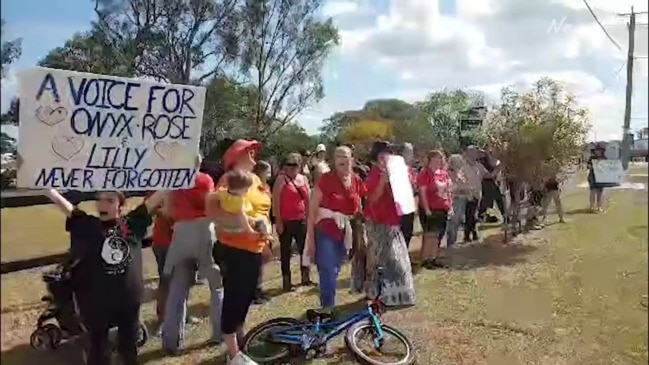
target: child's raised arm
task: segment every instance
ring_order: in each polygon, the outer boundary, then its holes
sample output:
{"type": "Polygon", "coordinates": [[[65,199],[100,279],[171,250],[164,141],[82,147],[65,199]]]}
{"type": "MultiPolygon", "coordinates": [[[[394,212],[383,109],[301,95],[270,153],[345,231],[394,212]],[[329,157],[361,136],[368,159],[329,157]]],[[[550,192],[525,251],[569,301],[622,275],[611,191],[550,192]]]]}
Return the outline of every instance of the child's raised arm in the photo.
{"type": "Polygon", "coordinates": [[[54,189],[46,190],[46,194],[49,198],[67,217],[71,217],[72,213],[75,208],[73,204],[61,194],[61,193],[54,189]]]}

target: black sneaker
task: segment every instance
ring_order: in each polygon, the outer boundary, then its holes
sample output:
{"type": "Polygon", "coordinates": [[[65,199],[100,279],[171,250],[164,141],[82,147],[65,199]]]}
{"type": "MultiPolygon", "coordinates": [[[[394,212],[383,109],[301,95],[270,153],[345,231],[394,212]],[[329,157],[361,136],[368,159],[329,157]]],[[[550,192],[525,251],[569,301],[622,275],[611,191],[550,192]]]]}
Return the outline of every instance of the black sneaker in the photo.
{"type": "Polygon", "coordinates": [[[441,267],[437,259],[428,259],[424,261],[423,261],[421,266],[426,269],[429,270],[434,270],[441,267]]]}
{"type": "Polygon", "coordinates": [[[255,305],[261,305],[266,304],[269,300],[267,297],[262,294],[255,297],[252,302],[255,305]]]}
{"type": "Polygon", "coordinates": [[[448,268],[448,264],[447,266],[441,259],[438,258],[432,261],[433,268],[448,268]]]}

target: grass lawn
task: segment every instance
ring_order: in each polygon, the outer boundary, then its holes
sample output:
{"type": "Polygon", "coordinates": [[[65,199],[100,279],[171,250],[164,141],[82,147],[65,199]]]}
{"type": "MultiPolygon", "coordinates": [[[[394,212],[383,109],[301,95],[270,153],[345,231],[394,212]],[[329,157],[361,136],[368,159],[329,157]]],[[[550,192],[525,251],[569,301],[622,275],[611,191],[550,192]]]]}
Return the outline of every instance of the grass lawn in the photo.
{"type": "MultiPolygon", "coordinates": [[[[404,331],[417,347],[419,364],[467,365],[471,364],[624,365],[647,364],[647,355],[647,191],[611,190],[607,193],[609,202],[604,214],[585,214],[588,202],[587,190],[577,190],[563,199],[569,222],[565,224],[551,224],[543,230],[524,235],[511,245],[503,245],[493,236],[485,243],[459,247],[450,254],[452,270],[419,272],[416,277],[417,305],[413,308],[390,312],[385,315],[385,321],[404,331]]],[[[72,365],[79,356],[74,345],[65,346],[55,353],[39,354],[30,350],[27,342],[39,312],[39,299],[43,289],[38,271],[2,275],[2,365],[72,365]]],[[[23,227],[15,233],[2,233],[3,261],[7,260],[6,255],[34,255],[48,248],[56,252],[67,245],[61,218],[49,207],[41,207],[21,212],[22,218],[13,218],[12,210],[3,209],[2,216],[4,227],[23,227]],[[51,245],[42,245],[46,239],[51,245]]],[[[159,339],[153,338],[142,351],[143,363],[154,365],[223,364],[223,346],[207,347],[202,344],[210,337],[207,318],[202,323],[191,327],[188,336],[188,350],[184,356],[176,358],[161,357],[159,339]]],[[[252,326],[266,319],[281,316],[301,316],[306,308],[315,308],[318,304],[317,290],[276,295],[269,304],[252,309],[248,326],[252,326]]],[[[208,290],[203,285],[192,290],[191,312],[202,319],[208,311],[208,290]]],[[[350,295],[346,289],[349,273],[347,268],[340,281],[337,301],[342,304],[342,311],[357,307],[358,297],[350,295]]],[[[311,364],[354,364],[341,343],[328,358],[313,360],[311,364]]],[[[266,289],[278,294],[281,283],[278,264],[274,262],[266,266],[266,289]]],[[[144,319],[151,322],[153,317],[152,302],[144,306],[144,319]]],[[[152,276],[151,256],[147,252],[147,275],[152,276]]],[[[497,234],[495,230],[488,230],[484,236],[497,234]]],[[[646,166],[634,172],[646,174],[646,166]]],[[[146,284],[152,290],[155,284],[146,284]]]]}

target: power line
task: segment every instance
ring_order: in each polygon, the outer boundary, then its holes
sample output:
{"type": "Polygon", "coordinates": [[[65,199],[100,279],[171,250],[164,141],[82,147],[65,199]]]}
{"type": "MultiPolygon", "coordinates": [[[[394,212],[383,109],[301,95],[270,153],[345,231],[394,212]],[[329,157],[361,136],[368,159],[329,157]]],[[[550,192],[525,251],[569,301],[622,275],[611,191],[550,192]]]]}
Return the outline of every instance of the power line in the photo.
{"type": "Polygon", "coordinates": [[[643,12],[639,12],[625,13],[619,13],[615,15],[627,17],[628,16],[633,15],[631,14],[640,15],[649,14],[648,10],[643,12]]]}
{"type": "Polygon", "coordinates": [[[602,24],[595,13],[594,12],[587,0],[582,0],[598,25],[599,25],[600,28],[611,42],[615,45],[618,50],[622,51],[622,47],[615,41],[602,24]]]}

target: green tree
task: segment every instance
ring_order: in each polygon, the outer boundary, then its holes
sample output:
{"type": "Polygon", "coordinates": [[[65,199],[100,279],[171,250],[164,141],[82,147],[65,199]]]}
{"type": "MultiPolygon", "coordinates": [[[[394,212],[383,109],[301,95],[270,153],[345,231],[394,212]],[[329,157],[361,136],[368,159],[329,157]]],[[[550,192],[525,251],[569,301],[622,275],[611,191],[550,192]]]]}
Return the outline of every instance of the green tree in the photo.
{"type": "Polygon", "coordinates": [[[21,44],[23,40],[19,38],[7,41],[5,41],[5,28],[4,30],[5,20],[1,18],[0,23],[0,37],[2,40],[0,52],[1,52],[0,56],[1,58],[2,64],[0,72],[0,77],[4,78],[8,69],[8,66],[17,60],[21,55],[22,51],[21,44]]]}
{"type": "Polygon", "coordinates": [[[257,97],[251,135],[263,141],[294,119],[305,108],[322,99],[324,95],[321,73],[324,61],[339,41],[338,31],[330,18],[323,21],[319,20],[318,11],[322,4],[323,0],[246,0],[236,14],[240,21],[242,37],[240,59],[240,71],[245,80],[255,86],[257,97]]]}
{"type": "Polygon", "coordinates": [[[5,124],[12,125],[19,125],[19,110],[20,100],[17,98],[13,98],[10,103],[9,107],[6,112],[0,115],[0,124],[7,125],[5,124]]]}
{"type": "Polygon", "coordinates": [[[270,136],[269,136],[265,145],[263,154],[266,156],[277,156],[280,160],[286,157],[289,153],[293,152],[312,151],[316,145],[316,140],[307,134],[305,130],[298,124],[293,122],[289,122],[280,128],[277,132],[270,136]]]}
{"type": "Polygon", "coordinates": [[[10,136],[6,133],[4,132],[0,132],[0,153],[7,153],[11,152],[12,153],[16,151],[16,139],[10,136]]]}
{"type": "Polygon", "coordinates": [[[573,163],[582,153],[582,147],[585,142],[590,127],[588,110],[578,106],[573,95],[567,92],[556,82],[547,78],[541,78],[531,91],[519,92],[512,87],[503,89],[499,103],[489,114],[484,126],[485,135],[489,145],[501,161],[504,167],[505,174],[508,178],[534,185],[539,185],[573,163]]]}
{"type": "Polygon", "coordinates": [[[118,44],[110,41],[100,29],[95,25],[90,31],[74,34],[63,46],[52,49],[38,65],[45,67],[100,74],[128,77],[134,76],[136,67],[134,50],[126,40],[118,44]]]}
{"type": "Polygon", "coordinates": [[[232,16],[236,0],[195,0],[191,1],[177,0],[94,0],[98,20],[96,24],[97,29],[104,33],[105,39],[116,49],[126,49],[125,58],[134,60],[135,75],[151,77],[163,81],[180,84],[200,84],[223,71],[223,67],[237,55],[238,37],[234,31],[236,27],[232,16]]]}
{"type": "Polygon", "coordinates": [[[352,110],[341,112],[337,112],[325,120],[320,130],[323,139],[332,142],[338,140],[341,132],[350,125],[365,120],[387,120],[392,121],[395,132],[394,137],[397,141],[401,141],[402,135],[406,131],[403,125],[406,121],[413,120],[419,115],[419,111],[411,104],[399,99],[377,99],[368,101],[361,110],[352,110]]]}
{"type": "Polygon", "coordinates": [[[203,117],[203,122],[201,144],[201,150],[206,154],[210,154],[224,138],[243,138],[250,135],[250,129],[252,125],[249,121],[253,118],[253,110],[256,99],[255,88],[248,85],[243,85],[229,78],[223,77],[216,77],[206,85],[207,89],[203,117]]]}
{"type": "Polygon", "coordinates": [[[435,140],[436,147],[439,147],[451,153],[455,153],[461,151],[460,136],[461,138],[460,125],[460,120],[468,113],[471,108],[484,105],[483,95],[477,92],[458,89],[453,91],[445,90],[429,94],[423,102],[414,103],[421,113],[420,117],[429,123],[431,128],[426,128],[424,123],[419,120],[417,130],[424,132],[432,132],[432,135],[427,134],[426,138],[435,140]]]}

